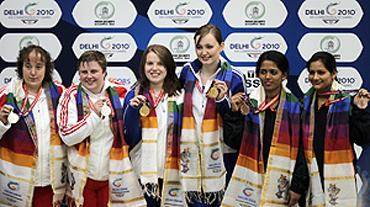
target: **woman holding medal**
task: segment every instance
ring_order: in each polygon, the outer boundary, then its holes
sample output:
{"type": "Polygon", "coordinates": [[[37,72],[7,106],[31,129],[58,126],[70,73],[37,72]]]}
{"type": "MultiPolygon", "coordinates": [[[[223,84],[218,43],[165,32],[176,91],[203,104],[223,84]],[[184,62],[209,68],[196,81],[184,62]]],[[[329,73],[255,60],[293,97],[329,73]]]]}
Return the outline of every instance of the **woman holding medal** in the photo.
{"type": "MultiPolygon", "coordinates": [[[[235,146],[240,146],[239,155],[231,180],[225,194],[223,205],[228,206],[274,206],[277,204],[285,206],[295,206],[303,193],[305,193],[308,182],[308,176],[302,148],[299,147],[300,141],[300,101],[283,85],[283,81],[287,79],[288,75],[289,67],[288,61],[284,54],[277,51],[268,51],[261,54],[256,65],[256,73],[261,81],[261,86],[251,93],[247,98],[244,94],[238,93],[231,98],[232,108],[234,112],[240,111],[245,116],[244,125],[239,127],[227,125],[224,130],[229,131],[234,130],[233,134],[240,134],[234,139],[228,139],[232,136],[225,137],[225,142],[235,146]]],[[[230,122],[230,117],[226,115],[227,119],[226,122],[230,122]]]]}
{"type": "Polygon", "coordinates": [[[223,143],[222,123],[223,115],[230,110],[229,101],[228,97],[238,92],[244,92],[244,77],[240,72],[233,70],[230,64],[220,60],[220,54],[224,48],[224,44],[220,29],[210,23],[199,28],[195,33],[194,38],[196,49],[197,59],[192,62],[185,65],[181,71],[180,78],[181,83],[185,90],[183,119],[182,120],[181,147],[181,175],[183,188],[189,201],[189,206],[219,206],[221,202],[226,184],[226,173],[225,166],[232,170],[234,162],[230,159],[236,156],[236,151],[223,143]]]}
{"type": "Polygon", "coordinates": [[[131,148],[130,155],[135,170],[139,177],[145,193],[145,197],[147,201],[147,206],[151,207],[160,206],[185,206],[185,201],[179,178],[179,154],[181,123],[181,114],[183,95],[180,87],[180,83],[175,73],[176,65],[171,53],[165,46],[153,44],[149,46],[144,52],[142,56],[139,69],[142,78],[138,81],[128,93],[124,100],[125,116],[125,126],[126,138],[131,148]]]}
{"type": "Polygon", "coordinates": [[[356,159],[353,147],[353,143],[362,146],[370,143],[370,114],[368,104],[370,97],[369,92],[365,89],[358,90],[357,94],[353,96],[349,95],[337,81],[336,77],[337,73],[335,58],[330,53],[324,52],[317,52],[311,57],[307,63],[307,68],[309,73],[308,78],[312,85],[311,89],[304,95],[302,116],[303,126],[303,144],[311,180],[308,195],[310,199],[308,204],[311,206],[355,206],[357,201],[357,194],[354,163],[356,159]]]}
{"type": "Polygon", "coordinates": [[[52,81],[52,75],[54,67],[49,53],[39,46],[31,45],[20,50],[17,60],[17,78],[13,78],[11,82],[0,91],[0,192],[0,202],[1,206],[17,206],[21,207],[30,206],[60,206],[64,197],[66,186],[66,154],[65,149],[58,134],[58,129],[55,117],[59,97],[65,87],[52,81]]]}
{"type": "Polygon", "coordinates": [[[123,114],[122,105],[123,99],[126,93],[126,88],[122,85],[117,84],[104,80],[107,74],[106,69],[107,63],[103,53],[96,51],[86,51],[80,57],[77,65],[80,78],[80,84],[70,86],[65,92],[60,100],[58,108],[58,124],[60,128],[59,132],[63,141],[70,148],[67,148],[69,165],[69,177],[68,200],[70,206],[102,207],[105,206],[144,206],[145,202],[137,177],[134,173],[128,155],[128,145],[125,143],[123,131],[123,114]]]}

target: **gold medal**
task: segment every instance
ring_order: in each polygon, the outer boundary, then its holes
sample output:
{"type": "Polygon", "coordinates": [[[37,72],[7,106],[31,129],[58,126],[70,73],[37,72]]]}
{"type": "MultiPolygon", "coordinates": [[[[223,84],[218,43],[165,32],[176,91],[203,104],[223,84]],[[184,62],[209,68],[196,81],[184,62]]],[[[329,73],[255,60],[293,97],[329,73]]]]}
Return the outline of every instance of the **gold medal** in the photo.
{"type": "Polygon", "coordinates": [[[150,108],[146,102],[145,101],[139,111],[139,112],[142,117],[146,117],[148,116],[150,112],[150,108]]]}
{"type": "Polygon", "coordinates": [[[244,102],[243,102],[240,107],[240,110],[241,114],[246,115],[250,112],[250,109],[248,105],[244,102]]]}
{"type": "Polygon", "coordinates": [[[219,93],[218,89],[214,86],[212,86],[209,90],[207,94],[209,98],[216,99],[218,97],[219,93]]]}

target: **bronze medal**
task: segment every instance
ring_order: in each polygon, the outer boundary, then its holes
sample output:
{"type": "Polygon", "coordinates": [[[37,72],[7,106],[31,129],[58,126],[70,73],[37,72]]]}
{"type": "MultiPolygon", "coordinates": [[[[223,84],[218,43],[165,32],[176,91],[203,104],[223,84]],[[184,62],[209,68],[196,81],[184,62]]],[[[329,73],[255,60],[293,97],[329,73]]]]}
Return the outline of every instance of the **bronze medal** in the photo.
{"type": "Polygon", "coordinates": [[[244,102],[243,102],[240,107],[240,110],[241,114],[246,115],[250,112],[250,109],[248,105],[244,102]]]}
{"type": "Polygon", "coordinates": [[[209,90],[207,94],[209,98],[216,99],[218,97],[219,93],[218,89],[214,86],[212,86],[209,90]]]}
{"type": "Polygon", "coordinates": [[[145,103],[147,102],[143,103],[142,107],[140,108],[139,112],[142,117],[147,117],[149,115],[150,111],[150,109],[147,103],[145,103]]]}

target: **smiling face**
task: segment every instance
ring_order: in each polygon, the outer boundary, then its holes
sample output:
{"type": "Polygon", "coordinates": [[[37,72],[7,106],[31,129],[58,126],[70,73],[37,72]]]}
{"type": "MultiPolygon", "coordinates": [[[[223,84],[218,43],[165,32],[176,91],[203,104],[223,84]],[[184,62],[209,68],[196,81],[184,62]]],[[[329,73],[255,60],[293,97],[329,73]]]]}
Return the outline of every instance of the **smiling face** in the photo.
{"type": "Polygon", "coordinates": [[[311,62],[309,66],[309,73],[308,78],[312,85],[317,91],[321,92],[330,90],[332,84],[335,78],[337,72],[331,73],[330,72],[320,60],[316,60],[318,61],[311,62]]]}
{"type": "Polygon", "coordinates": [[[87,62],[81,62],[79,66],[79,71],[80,81],[84,87],[90,91],[95,94],[100,93],[104,85],[104,80],[106,75],[106,71],[105,73],[102,68],[97,61],[91,61],[87,62]]]}
{"type": "Polygon", "coordinates": [[[28,56],[27,60],[23,62],[22,73],[23,77],[22,77],[25,83],[28,90],[30,90],[37,91],[42,85],[43,80],[44,80],[46,69],[45,63],[42,58],[41,54],[36,52],[34,49],[28,56]]]}
{"type": "Polygon", "coordinates": [[[149,84],[151,88],[162,88],[165,79],[167,74],[167,70],[166,68],[156,53],[152,52],[149,52],[146,57],[146,61],[144,67],[145,76],[146,76],[149,81],[149,84]]]}
{"type": "Polygon", "coordinates": [[[270,60],[264,60],[261,65],[258,76],[260,79],[265,91],[267,96],[271,97],[275,96],[279,94],[282,86],[282,81],[286,78],[286,74],[282,72],[274,62],[270,60]]]}
{"type": "Polygon", "coordinates": [[[224,47],[224,43],[223,42],[219,43],[216,39],[212,33],[208,33],[199,40],[200,36],[196,36],[195,41],[197,43],[196,48],[196,54],[198,58],[203,65],[203,66],[212,65],[218,64],[220,56],[220,54],[222,51],[224,47]]]}

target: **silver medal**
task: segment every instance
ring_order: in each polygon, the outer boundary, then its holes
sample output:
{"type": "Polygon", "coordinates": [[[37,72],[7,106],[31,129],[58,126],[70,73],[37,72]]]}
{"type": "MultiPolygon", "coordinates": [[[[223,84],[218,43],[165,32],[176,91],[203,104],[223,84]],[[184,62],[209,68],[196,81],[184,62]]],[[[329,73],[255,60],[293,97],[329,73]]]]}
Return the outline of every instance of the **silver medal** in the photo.
{"type": "Polygon", "coordinates": [[[111,113],[111,109],[107,104],[105,101],[101,109],[101,113],[104,117],[108,117],[111,113]]]}
{"type": "Polygon", "coordinates": [[[12,111],[11,111],[8,116],[8,121],[10,124],[14,124],[18,122],[19,118],[19,116],[15,113],[12,111]]]}

